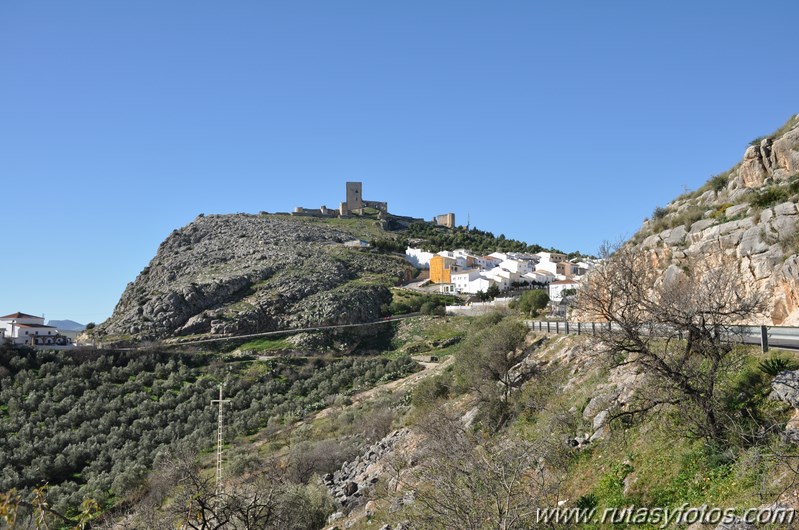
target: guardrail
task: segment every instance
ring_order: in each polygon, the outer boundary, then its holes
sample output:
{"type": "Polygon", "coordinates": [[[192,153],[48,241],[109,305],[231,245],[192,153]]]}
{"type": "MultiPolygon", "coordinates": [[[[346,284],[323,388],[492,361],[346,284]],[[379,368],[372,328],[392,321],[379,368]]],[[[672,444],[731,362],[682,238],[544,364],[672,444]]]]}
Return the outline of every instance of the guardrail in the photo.
{"type": "MultiPolygon", "coordinates": [[[[799,350],[799,327],[775,326],[727,326],[728,334],[728,340],[745,344],[760,345],[763,352],[768,352],[772,348],[799,350]]],[[[598,335],[604,332],[609,332],[618,327],[606,322],[535,321],[530,320],[526,321],[528,328],[541,332],[555,334],[598,335]]],[[[651,325],[648,330],[651,335],[657,335],[657,325],[651,325]]]]}

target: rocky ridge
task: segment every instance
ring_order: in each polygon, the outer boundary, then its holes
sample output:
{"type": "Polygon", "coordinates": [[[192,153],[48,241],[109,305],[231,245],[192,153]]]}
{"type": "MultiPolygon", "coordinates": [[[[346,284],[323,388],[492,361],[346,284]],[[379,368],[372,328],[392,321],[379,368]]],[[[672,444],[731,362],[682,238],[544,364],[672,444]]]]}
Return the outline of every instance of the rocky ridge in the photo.
{"type": "Polygon", "coordinates": [[[200,216],[186,226],[174,231],[160,246],[152,261],[125,290],[111,317],[96,328],[95,335],[101,339],[154,340],[172,337],[255,333],[285,328],[366,322],[379,318],[381,304],[391,301],[388,286],[410,275],[409,266],[399,257],[362,251],[343,245],[355,237],[345,226],[310,224],[285,216],[235,214],[200,216]]]}
{"type": "Polygon", "coordinates": [[[774,324],[793,325],[799,323],[799,215],[796,207],[799,196],[799,115],[793,117],[775,134],[755,141],[746,149],[742,161],[728,171],[714,177],[697,191],[683,195],[664,208],[656,209],[651,219],[646,220],[632,241],[642,249],[651,252],[653,262],[664,268],[689,266],[693,260],[702,260],[711,266],[734,267],[752,289],[764,293],[770,304],[765,318],[774,324]]]}

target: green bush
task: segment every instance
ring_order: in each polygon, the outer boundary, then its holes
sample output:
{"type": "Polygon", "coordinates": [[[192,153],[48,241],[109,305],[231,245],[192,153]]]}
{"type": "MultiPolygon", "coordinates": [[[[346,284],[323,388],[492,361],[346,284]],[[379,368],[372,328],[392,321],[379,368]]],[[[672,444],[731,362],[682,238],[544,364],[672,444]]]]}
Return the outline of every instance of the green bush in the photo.
{"type": "Polygon", "coordinates": [[[452,384],[451,376],[447,375],[437,375],[439,376],[430,377],[421,381],[414,388],[412,393],[411,402],[415,407],[427,407],[439,400],[444,399],[450,396],[452,384]]]}
{"type": "Polygon", "coordinates": [[[683,225],[687,229],[695,222],[703,218],[705,211],[704,207],[697,205],[692,205],[678,213],[672,214],[657,220],[652,223],[652,232],[657,233],[683,225]]]}
{"type": "Polygon", "coordinates": [[[490,232],[473,228],[459,227],[452,229],[423,222],[417,222],[410,225],[407,232],[409,239],[418,240],[417,245],[427,251],[438,251],[442,249],[467,248],[476,253],[483,254],[500,251],[530,252],[534,253],[546,250],[554,252],[561,252],[556,249],[548,249],[536,244],[529,244],[518,240],[508,239],[502,234],[497,236],[490,232]]]}
{"type": "Polygon", "coordinates": [[[788,200],[789,196],[788,189],[784,187],[772,186],[757,193],[751,202],[752,206],[759,208],[768,208],[777,204],[788,200]]]}
{"type": "Polygon", "coordinates": [[[709,216],[710,218],[717,219],[723,219],[726,215],[726,210],[734,204],[730,203],[723,203],[716,208],[709,216]]]}
{"type": "Polygon", "coordinates": [[[729,180],[729,176],[727,172],[713,176],[709,182],[710,188],[714,191],[719,192],[726,188],[729,180]]]}
{"type": "Polygon", "coordinates": [[[389,306],[389,313],[392,315],[400,315],[409,313],[413,312],[408,304],[400,302],[392,302],[389,306]]]}
{"type": "Polygon", "coordinates": [[[437,315],[441,316],[445,314],[445,307],[437,301],[425,301],[421,306],[419,311],[424,315],[437,315]]]}
{"type": "Polygon", "coordinates": [[[792,360],[778,357],[774,357],[763,361],[758,366],[759,370],[769,375],[774,376],[778,375],[780,372],[788,370],[793,370],[797,368],[796,363],[792,360]]]}
{"type": "Polygon", "coordinates": [[[545,308],[549,302],[549,297],[545,291],[536,289],[528,291],[522,294],[518,302],[518,309],[522,314],[536,316],[540,310],[545,308]]]}

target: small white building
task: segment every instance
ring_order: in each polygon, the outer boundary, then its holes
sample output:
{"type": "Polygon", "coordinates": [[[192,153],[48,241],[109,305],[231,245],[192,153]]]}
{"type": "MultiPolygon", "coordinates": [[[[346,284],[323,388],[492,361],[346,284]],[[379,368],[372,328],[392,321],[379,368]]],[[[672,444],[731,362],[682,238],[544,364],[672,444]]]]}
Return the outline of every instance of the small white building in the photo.
{"type": "Polygon", "coordinates": [[[424,251],[421,249],[408,247],[405,252],[405,259],[417,268],[422,269],[429,269],[429,263],[431,258],[437,254],[424,251]]]}
{"type": "Polygon", "coordinates": [[[351,240],[344,243],[344,246],[352,248],[369,248],[370,246],[369,242],[364,240],[356,239],[355,240],[351,240]]]}
{"type": "Polygon", "coordinates": [[[531,261],[511,258],[501,262],[499,266],[502,269],[522,275],[533,271],[535,267],[535,263],[531,261]]]}
{"type": "Polygon", "coordinates": [[[539,258],[539,263],[549,262],[552,263],[558,263],[566,261],[566,255],[558,253],[544,252],[538,252],[535,256],[539,258]]]}
{"type": "Polygon", "coordinates": [[[534,271],[526,273],[522,276],[523,281],[530,283],[548,284],[556,280],[555,275],[545,271],[534,271]]]}
{"type": "Polygon", "coordinates": [[[481,276],[469,282],[468,290],[463,291],[470,294],[476,294],[481,292],[486,293],[493,282],[489,279],[483,276],[481,276]]]}
{"type": "MultiPolygon", "coordinates": [[[[481,277],[481,271],[477,269],[469,269],[451,273],[451,279],[455,289],[455,292],[462,293],[473,293],[470,289],[470,284],[472,281],[481,277]]],[[[474,291],[475,294],[477,291],[474,291]]]]}
{"type": "Polygon", "coordinates": [[[455,284],[453,283],[440,283],[438,284],[437,284],[439,291],[440,294],[455,294],[455,284]]]}
{"type": "Polygon", "coordinates": [[[566,279],[568,280],[560,280],[550,283],[548,287],[550,301],[559,302],[563,299],[562,292],[568,289],[578,289],[580,284],[576,281],[566,279]]]}
{"type": "Polygon", "coordinates": [[[483,276],[496,284],[501,291],[511,288],[512,284],[519,281],[520,275],[517,273],[500,268],[494,268],[493,270],[483,272],[483,276]]]}
{"type": "Polygon", "coordinates": [[[509,257],[507,253],[499,252],[494,252],[490,254],[487,257],[493,258],[501,262],[505,260],[509,257]]]}
{"type": "Polygon", "coordinates": [[[478,268],[479,267],[483,269],[488,270],[492,269],[498,266],[504,260],[490,256],[479,256],[477,259],[478,268]]]}
{"type": "Polygon", "coordinates": [[[43,317],[18,312],[12,314],[0,317],[0,326],[3,330],[3,337],[10,340],[14,344],[28,344],[34,346],[67,346],[72,344],[71,339],[61,335],[56,327],[45,325],[43,317]]]}

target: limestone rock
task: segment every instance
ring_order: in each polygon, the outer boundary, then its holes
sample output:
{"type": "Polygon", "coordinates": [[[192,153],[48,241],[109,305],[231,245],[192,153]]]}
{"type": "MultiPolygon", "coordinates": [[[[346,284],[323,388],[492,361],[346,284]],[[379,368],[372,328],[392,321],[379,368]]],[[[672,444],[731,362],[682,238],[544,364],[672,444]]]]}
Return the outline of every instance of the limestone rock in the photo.
{"type": "Polygon", "coordinates": [[[772,390],[770,397],[777,400],[782,401],[789,404],[795,408],[799,408],[799,369],[792,371],[784,371],[779,373],[773,380],[771,386],[772,390]]]}
{"type": "Polygon", "coordinates": [[[104,336],[149,340],[198,334],[245,334],[297,327],[365,322],[379,319],[380,305],[390,300],[389,290],[381,285],[353,281],[368,275],[386,273],[400,280],[408,273],[408,267],[401,258],[384,254],[370,253],[344,247],[343,243],[354,238],[349,232],[322,224],[313,224],[285,216],[235,214],[201,216],[185,227],[174,231],[160,246],[154,259],[125,290],[110,319],[96,327],[96,335],[101,341],[104,336]]]}
{"type": "Polygon", "coordinates": [[[383,468],[381,460],[389,454],[397,443],[407,438],[410,432],[406,427],[393,432],[369,447],[359,456],[353,460],[343,464],[340,469],[331,475],[322,476],[322,482],[339,505],[350,510],[364,502],[366,493],[373,488],[378,481],[383,468]]]}
{"type": "Polygon", "coordinates": [[[794,116],[776,133],[748,147],[741,162],[726,173],[726,187],[715,192],[711,190],[694,196],[684,196],[667,205],[663,224],[672,227],[657,233],[651,233],[652,223],[645,223],[637,239],[642,250],[653,251],[653,265],[659,268],[667,281],[680,270],[691,271],[693,263],[732,269],[746,282],[745,289],[759,292],[768,305],[765,314],[757,316],[758,320],[777,325],[799,325],[799,267],[796,255],[799,251],[799,213],[792,178],[799,174],[799,116],[794,116]],[[755,198],[769,198],[768,192],[791,199],[766,208],[752,206],[755,198]],[[692,223],[687,230],[682,224],[681,212],[694,216],[703,211],[703,218],[692,223]]]}

